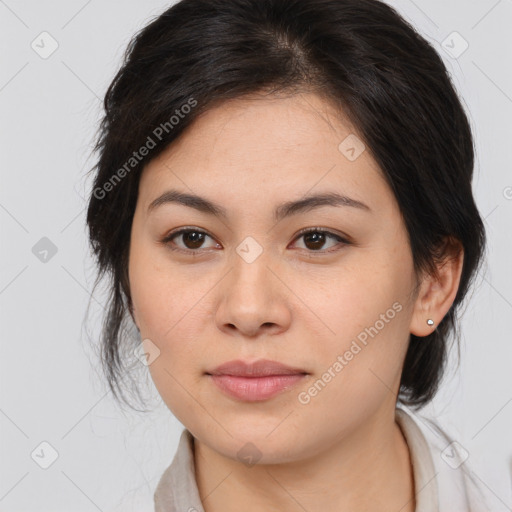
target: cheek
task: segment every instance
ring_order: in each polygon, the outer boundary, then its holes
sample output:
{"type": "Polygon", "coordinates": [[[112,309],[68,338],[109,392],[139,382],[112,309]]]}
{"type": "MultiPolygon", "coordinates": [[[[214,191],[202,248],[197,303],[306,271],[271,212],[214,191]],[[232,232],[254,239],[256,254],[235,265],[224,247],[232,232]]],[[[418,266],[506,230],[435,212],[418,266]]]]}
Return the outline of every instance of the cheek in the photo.
{"type": "Polygon", "coordinates": [[[208,292],[213,288],[217,280],[211,274],[202,279],[198,277],[201,272],[180,268],[164,260],[165,256],[151,254],[140,251],[134,251],[130,261],[130,282],[133,301],[142,339],[149,339],[158,349],[159,355],[149,367],[149,371],[157,389],[168,406],[178,412],[190,402],[190,397],[185,390],[195,390],[205,370],[204,363],[205,357],[204,352],[205,328],[213,322],[208,292]]]}
{"type": "Polygon", "coordinates": [[[315,314],[308,313],[312,320],[311,325],[319,326],[317,333],[319,342],[315,347],[320,371],[330,371],[338,376],[334,380],[338,383],[327,386],[337,393],[331,397],[338,401],[341,397],[349,402],[367,397],[378,391],[376,385],[384,394],[395,383],[406,351],[409,337],[408,329],[411,312],[407,299],[411,284],[410,261],[394,259],[388,255],[394,254],[388,250],[378,254],[359,255],[357,264],[341,267],[336,279],[317,287],[308,286],[305,279],[300,291],[315,314]]]}
{"type": "Polygon", "coordinates": [[[318,338],[315,348],[315,365],[317,373],[304,389],[299,401],[302,405],[307,402],[302,411],[311,417],[322,417],[325,422],[343,426],[349,432],[359,422],[370,415],[384,402],[392,398],[399,381],[402,362],[407,347],[408,337],[406,317],[408,313],[401,301],[391,300],[397,297],[394,293],[375,295],[369,300],[368,294],[355,287],[352,294],[349,288],[328,298],[326,303],[330,305],[321,311],[327,313],[326,321],[334,332],[318,338]]]}
{"type": "Polygon", "coordinates": [[[141,339],[149,339],[157,348],[159,355],[148,367],[153,382],[164,403],[180,421],[188,423],[195,416],[200,417],[201,410],[195,408],[195,403],[191,398],[190,393],[194,394],[204,370],[200,364],[202,352],[200,331],[205,320],[204,304],[200,299],[208,290],[180,276],[178,272],[166,272],[156,265],[138,266],[135,258],[133,264],[133,280],[132,295],[141,329],[141,339]]]}
{"type": "Polygon", "coordinates": [[[197,287],[184,272],[175,266],[172,266],[159,249],[151,248],[150,244],[133,244],[130,253],[129,270],[130,288],[137,319],[140,324],[142,335],[154,340],[159,345],[164,345],[166,339],[171,338],[187,323],[186,319],[197,301],[197,287]]]}
{"type": "Polygon", "coordinates": [[[311,319],[311,325],[316,325],[317,334],[325,339],[330,337],[341,341],[351,339],[377,323],[377,329],[384,331],[382,322],[385,321],[385,330],[389,331],[389,325],[400,323],[394,320],[400,316],[397,309],[405,310],[404,299],[409,286],[405,278],[406,272],[392,268],[385,264],[376,264],[377,257],[367,257],[367,264],[360,257],[358,265],[341,267],[322,278],[300,277],[294,290],[308,307],[305,312],[311,319]]]}

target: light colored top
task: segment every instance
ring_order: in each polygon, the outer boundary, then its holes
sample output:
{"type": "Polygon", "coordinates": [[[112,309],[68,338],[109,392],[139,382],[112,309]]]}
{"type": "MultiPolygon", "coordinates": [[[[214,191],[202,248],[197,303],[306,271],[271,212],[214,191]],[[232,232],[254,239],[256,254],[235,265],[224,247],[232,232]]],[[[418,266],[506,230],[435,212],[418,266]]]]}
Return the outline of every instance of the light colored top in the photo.
{"type": "MultiPolygon", "coordinates": [[[[479,483],[467,463],[467,453],[462,446],[449,437],[443,430],[432,421],[398,407],[395,412],[395,418],[404,435],[409,448],[413,470],[416,500],[416,512],[492,512],[490,496],[479,483]]],[[[191,433],[185,428],[182,432],[177,450],[171,464],[163,473],[154,493],[155,512],[205,512],[201,502],[195,477],[194,460],[194,439],[191,433]]]]}

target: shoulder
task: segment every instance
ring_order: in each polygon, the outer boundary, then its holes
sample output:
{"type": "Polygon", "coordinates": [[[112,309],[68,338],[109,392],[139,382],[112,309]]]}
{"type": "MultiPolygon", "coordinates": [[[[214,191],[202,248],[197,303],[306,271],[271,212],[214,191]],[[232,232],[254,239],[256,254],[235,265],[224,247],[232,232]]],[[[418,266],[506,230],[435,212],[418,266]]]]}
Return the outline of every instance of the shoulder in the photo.
{"type": "Polygon", "coordinates": [[[475,472],[469,459],[469,454],[460,441],[434,420],[424,415],[399,406],[396,410],[396,419],[401,428],[408,443],[414,466],[420,463],[428,469],[425,474],[424,479],[416,493],[421,493],[423,486],[427,487],[435,485],[439,512],[492,512],[490,504],[493,503],[491,494],[475,472]]]}

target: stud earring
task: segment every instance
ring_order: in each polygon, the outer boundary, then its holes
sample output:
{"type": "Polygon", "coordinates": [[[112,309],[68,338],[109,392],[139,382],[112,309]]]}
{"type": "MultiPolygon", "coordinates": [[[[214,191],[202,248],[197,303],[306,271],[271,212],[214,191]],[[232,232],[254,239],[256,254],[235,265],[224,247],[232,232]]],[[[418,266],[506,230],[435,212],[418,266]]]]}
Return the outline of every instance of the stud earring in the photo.
{"type": "Polygon", "coordinates": [[[434,325],[434,321],[431,319],[429,319],[428,318],[427,323],[429,326],[433,326],[434,325]]]}

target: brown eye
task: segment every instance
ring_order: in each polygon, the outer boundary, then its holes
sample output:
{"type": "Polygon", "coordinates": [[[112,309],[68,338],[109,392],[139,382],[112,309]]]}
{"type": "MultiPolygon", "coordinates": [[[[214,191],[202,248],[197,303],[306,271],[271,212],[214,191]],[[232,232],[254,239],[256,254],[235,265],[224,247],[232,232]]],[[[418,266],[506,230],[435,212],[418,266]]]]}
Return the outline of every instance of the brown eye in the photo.
{"type": "Polygon", "coordinates": [[[200,252],[197,250],[205,248],[203,245],[207,237],[211,238],[208,234],[203,231],[196,229],[187,228],[172,233],[163,239],[162,244],[169,245],[172,250],[187,252],[200,252]]]}
{"type": "Polygon", "coordinates": [[[305,244],[308,249],[317,250],[321,249],[325,243],[326,237],[325,233],[313,232],[309,232],[303,236],[305,244]]]}
{"type": "Polygon", "coordinates": [[[336,242],[331,248],[341,244],[342,245],[348,245],[349,241],[340,236],[325,230],[316,228],[310,228],[299,233],[299,235],[295,240],[303,239],[305,248],[310,252],[334,252],[329,248],[325,249],[326,242],[330,239],[336,242]]]}
{"type": "Polygon", "coordinates": [[[200,248],[204,241],[205,234],[200,232],[194,231],[188,231],[181,234],[184,245],[189,249],[195,249],[200,248]]]}

